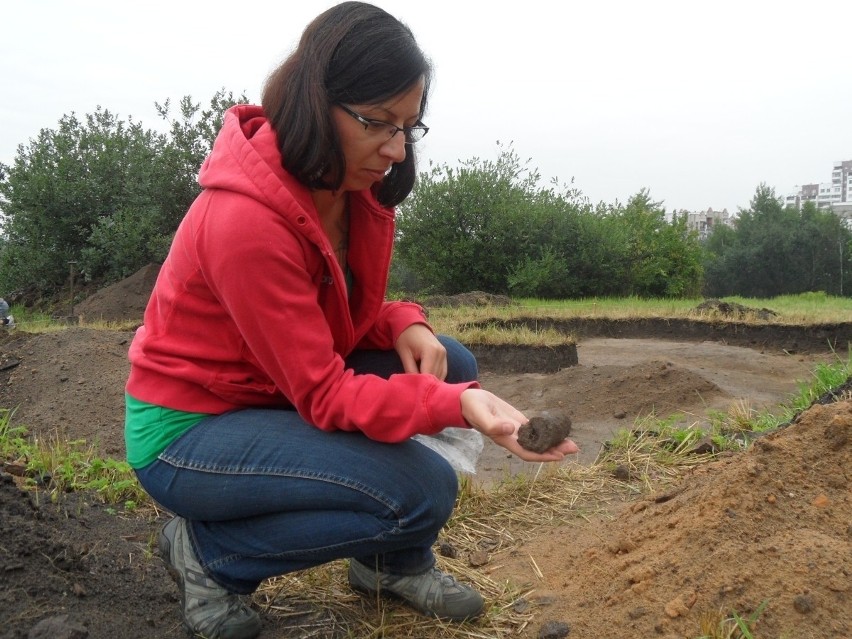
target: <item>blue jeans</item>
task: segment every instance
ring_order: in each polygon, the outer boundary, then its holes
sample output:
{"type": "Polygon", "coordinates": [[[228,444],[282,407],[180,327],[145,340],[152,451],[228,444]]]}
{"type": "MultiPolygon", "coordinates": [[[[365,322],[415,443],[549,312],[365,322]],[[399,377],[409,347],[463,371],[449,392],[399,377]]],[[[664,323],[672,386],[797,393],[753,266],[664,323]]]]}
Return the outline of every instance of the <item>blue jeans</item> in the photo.
{"type": "MultiPolygon", "coordinates": [[[[393,574],[418,574],[434,566],[432,547],[454,507],[458,486],[456,473],[442,457],[414,440],[391,444],[374,441],[360,433],[322,431],[304,421],[293,409],[242,409],[206,418],[169,445],[153,463],[135,471],[143,488],[162,506],[187,519],[196,556],[212,578],[231,593],[251,594],[265,578],[307,568],[342,558],[350,558],[393,574]]],[[[345,363],[357,374],[374,374],[384,377],[405,372],[395,351],[357,351],[345,363]]],[[[465,347],[449,337],[438,337],[448,350],[448,383],[475,380],[478,373],[475,358],[465,347]]]]}

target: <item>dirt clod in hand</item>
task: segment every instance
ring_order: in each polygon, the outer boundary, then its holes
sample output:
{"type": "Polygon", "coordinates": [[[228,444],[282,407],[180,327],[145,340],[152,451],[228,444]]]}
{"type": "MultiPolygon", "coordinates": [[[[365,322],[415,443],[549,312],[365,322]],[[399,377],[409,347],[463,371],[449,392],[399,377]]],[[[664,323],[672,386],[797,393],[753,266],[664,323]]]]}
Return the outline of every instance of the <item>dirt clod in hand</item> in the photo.
{"type": "Polygon", "coordinates": [[[533,416],[528,423],[521,426],[518,433],[518,441],[525,449],[538,453],[542,453],[557,445],[569,435],[571,430],[571,419],[561,411],[542,411],[539,415],[533,416]]]}

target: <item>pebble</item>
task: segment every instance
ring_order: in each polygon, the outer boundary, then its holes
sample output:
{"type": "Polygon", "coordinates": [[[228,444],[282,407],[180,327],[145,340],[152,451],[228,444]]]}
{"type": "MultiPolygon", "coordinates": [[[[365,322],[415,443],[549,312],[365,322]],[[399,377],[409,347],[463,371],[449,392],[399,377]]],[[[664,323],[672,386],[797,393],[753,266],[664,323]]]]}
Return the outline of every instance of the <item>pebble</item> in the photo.
{"type": "Polygon", "coordinates": [[[538,634],[538,639],[562,639],[570,634],[570,625],[561,621],[546,621],[540,628],[538,634]]]}

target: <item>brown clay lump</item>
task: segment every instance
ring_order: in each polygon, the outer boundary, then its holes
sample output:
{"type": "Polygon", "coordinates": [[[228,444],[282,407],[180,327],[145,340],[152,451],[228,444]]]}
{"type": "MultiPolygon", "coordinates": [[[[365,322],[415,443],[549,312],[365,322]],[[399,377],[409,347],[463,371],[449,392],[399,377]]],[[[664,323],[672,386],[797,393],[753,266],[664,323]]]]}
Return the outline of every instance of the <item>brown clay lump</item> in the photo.
{"type": "Polygon", "coordinates": [[[570,434],[571,428],[571,419],[561,411],[543,411],[539,414],[531,417],[528,423],[521,426],[518,432],[518,441],[522,447],[533,452],[540,453],[544,452],[558,444],[570,434]]]}

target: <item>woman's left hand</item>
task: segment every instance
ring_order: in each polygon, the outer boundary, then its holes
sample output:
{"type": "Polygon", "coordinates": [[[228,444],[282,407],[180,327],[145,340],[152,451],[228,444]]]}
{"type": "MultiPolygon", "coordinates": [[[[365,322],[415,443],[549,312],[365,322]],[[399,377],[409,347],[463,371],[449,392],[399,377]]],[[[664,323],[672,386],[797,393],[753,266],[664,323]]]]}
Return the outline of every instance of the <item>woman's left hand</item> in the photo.
{"type": "Polygon", "coordinates": [[[571,439],[565,439],[542,453],[536,453],[523,448],[518,441],[518,434],[520,426],[528,421],[522,413],[504,400],[483,389],[466,389],[461,395],[462,415],[470,426],[489,438],[495,443],[525,461],[536,462],[561,461],[567,455],[577,453],[580,449],[571,439]]]}
{"type": "Polygon", "coordinates": [[[446,377],[448,370],[446,349],[428,327],[422,324],[412,324],[399,335],[394,347],[401,360],[406,373],[426,373],[431,374],[443,381],[446,377]]]}

